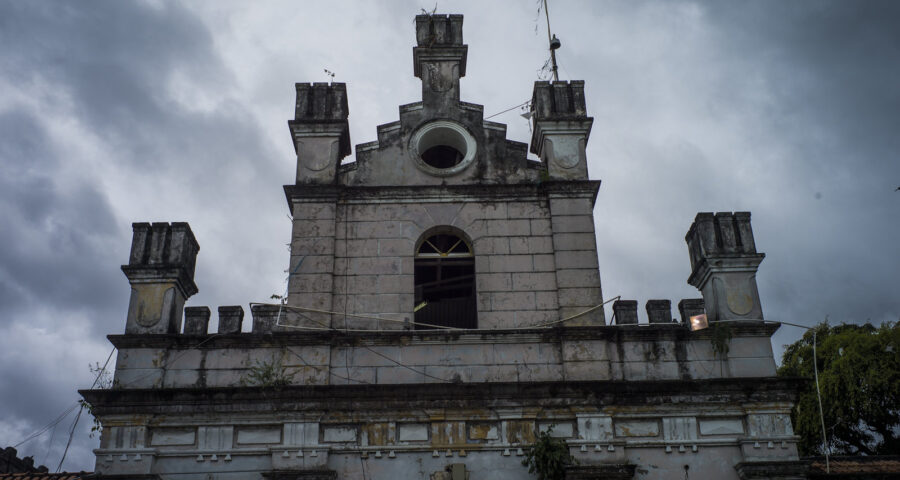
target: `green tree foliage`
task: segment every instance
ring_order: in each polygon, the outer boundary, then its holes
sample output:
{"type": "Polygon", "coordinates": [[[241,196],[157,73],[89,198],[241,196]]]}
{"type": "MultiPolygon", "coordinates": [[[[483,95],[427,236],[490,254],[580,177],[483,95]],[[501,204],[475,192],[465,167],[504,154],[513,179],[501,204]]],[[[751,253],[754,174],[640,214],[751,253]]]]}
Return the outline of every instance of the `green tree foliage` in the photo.
{"type": "MultiPolygon", "coordinates": [[[[815,326],[816,348],[824,421],[831,454],[895,454],[900,451],[900,325],[888,322],[877,328],[870,324],[829,326],[827,322],[815,326]]],[[[796,432],[801,438],[799,445],[801,455],[823,455],[821,425],[814,381],[810,381],[800,395],[799,401],[792,412],[792,421],[796,432]]],[[[814,331],[807,331],[800,340],[786,347],[778,375],[814,378],[812,343],[814,331]]]]}
{"type": "Polygon", "coordinates": [[[540,433],[538,438],[532,446],[527,449],[525,459],[522,460],[522,464],[529,467],[529,473],[536,473],[539,480],[563,480],[565,476],[565,467],[573,463],[575,459],[570,453],[565,440],[551,437],[552,428],[540,433]]]}

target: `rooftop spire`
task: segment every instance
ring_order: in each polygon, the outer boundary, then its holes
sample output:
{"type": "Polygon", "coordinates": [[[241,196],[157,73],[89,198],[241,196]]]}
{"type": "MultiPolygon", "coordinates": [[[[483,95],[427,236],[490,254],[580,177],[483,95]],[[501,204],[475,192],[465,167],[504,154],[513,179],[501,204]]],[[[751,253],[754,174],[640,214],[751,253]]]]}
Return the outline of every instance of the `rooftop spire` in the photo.
{"type": "Polygon", "coordinates": [[[460,98],[459,79],[465,75],[467,52],[467,45],[463,44],[462,26],[463,22],[463,15],[425,14],[416,16],[416,33],[417,45],[413,51],[415,76],[422,80],[423,103],[437,107],[449,104],[456,105],[460,98]]]}

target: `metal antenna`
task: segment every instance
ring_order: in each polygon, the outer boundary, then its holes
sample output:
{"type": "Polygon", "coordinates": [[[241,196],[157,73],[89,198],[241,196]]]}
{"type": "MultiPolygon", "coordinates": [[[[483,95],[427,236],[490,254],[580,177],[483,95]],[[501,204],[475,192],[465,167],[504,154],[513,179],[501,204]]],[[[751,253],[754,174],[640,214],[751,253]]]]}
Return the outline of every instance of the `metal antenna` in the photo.
{"type": "Polygon", "coordinates": [[[558,67],[555,54],[556,49],[560,48],[561,43],[555,35],[551,35],[548,5],[547,0],[543,0],[543,4],[547,23],[548,31],[547,29],[548,35],[549,47],[551,55],[551,65],[553,80],[558,82],[558,67]]]}

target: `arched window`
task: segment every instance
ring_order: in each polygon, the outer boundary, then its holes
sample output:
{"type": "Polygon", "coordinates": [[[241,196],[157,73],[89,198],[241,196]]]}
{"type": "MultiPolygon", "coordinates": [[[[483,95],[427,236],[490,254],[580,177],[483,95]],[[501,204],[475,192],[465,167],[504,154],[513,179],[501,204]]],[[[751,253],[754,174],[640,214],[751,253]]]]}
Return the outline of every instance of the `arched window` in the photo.
{"type": "Polygon", "coordinates": [[[422,323],[442,326],[473,329],[477,327],[477,312],[475,288],[474,255],[470,244],[460,236],[448,231],[426,234],[417,247],[415,258],[415,315],[416,329],[428,329],[433,327],[417,325],[422,323]]]}

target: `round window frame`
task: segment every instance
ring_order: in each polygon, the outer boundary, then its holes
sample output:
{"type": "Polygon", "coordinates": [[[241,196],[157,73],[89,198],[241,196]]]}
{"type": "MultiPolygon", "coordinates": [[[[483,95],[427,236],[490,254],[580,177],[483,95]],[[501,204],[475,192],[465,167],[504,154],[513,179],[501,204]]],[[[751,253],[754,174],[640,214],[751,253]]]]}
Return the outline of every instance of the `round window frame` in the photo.
{"type": "Polygon", "coordinates": [[[436,120],[428,123],[417,129],[410,139],[408,150],[417,167],[430,175],[444,177],[455,175],[467,168],[475,159],[477,148],[477,143],[475,139],[467,129],[458,123],[446,120],[436,120]],[[421,154],[429,148],[439,145],[446,145],[458,150],[459,143],[455,144],[448,142],[432,142],[420,151],[420,145],[434,136],[441,135],[443,129],[445,135],[457,134],[464,144],[465,152],[462,160],[454,166],[446,168],[437,168],[426,163],[422,158],[421,154]]]}

